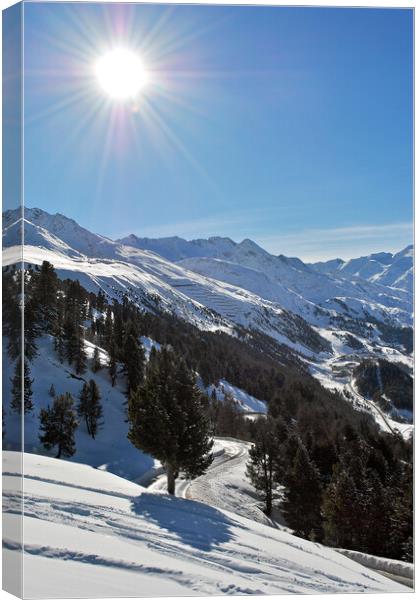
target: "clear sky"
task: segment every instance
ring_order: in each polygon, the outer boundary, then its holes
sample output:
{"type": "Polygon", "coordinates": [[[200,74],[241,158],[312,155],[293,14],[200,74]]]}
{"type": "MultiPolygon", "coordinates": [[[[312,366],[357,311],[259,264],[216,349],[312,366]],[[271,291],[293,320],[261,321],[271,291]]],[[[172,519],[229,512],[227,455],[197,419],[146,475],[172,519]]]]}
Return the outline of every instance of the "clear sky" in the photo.
{"type": "Polygon", "coordinates": [[[400,9],[361,9],[71,4],[25,4],[25,205],[65,214],[91,230],[115,238],[131,233],[152,237],[176,235],[188,238],[226,235],[238,241],[250,237],[271,252],[297,256],[307,260],[355,256],[381,250],[398,250],[412,241],[412,11],[400,9]],[[94,64],[103,53],[119,45],[139,53],[151,80],[136,101],[118,102],[106,96],[95,78],[94,64]]]}

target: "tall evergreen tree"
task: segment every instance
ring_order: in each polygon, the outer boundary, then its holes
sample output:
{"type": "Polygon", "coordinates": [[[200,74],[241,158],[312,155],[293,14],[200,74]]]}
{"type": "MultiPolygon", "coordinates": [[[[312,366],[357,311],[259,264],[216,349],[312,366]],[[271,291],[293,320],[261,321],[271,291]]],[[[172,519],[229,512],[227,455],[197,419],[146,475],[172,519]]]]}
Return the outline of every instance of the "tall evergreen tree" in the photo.
{"type": "Polygon", "coordinates": [[[249,461],[246,468],[246,473],[257,491],[262,495],[265,506],[265,514],[271,515],[273,504],[273,493],[275,484],[274,479],[274,466],[279,447],[279,441],[276,434],[276,429],[274,421],[270,416],[266,419],[260,418],[255,425],[254,434],[254,442],[249,452],[249,461]]]}
{"type": "Polygon", "coordinates": [[[389,499],[388,503],[390,520],[389,533],[389,553],[392,558],[397,558],[411,562],[413,561],[413,530],[414,526],[413,519],[413,466],[409,463],[405,464],[397,485],[388,490],[389,499]]]}
{"type": "Polygon", "coordinates": [[[68,392],[55,398],[51,407],[50,406],[46,409],[41,409],[40,416],[40,433],[39,438],[41,442],[47,450],[57,446],[57,453],[56,458],[63,456],[72,457],[76,451],[74,435],[78,424],[74,408],[73,398],[68,392]]]}
{"type": "Polygon", "coordinates": [[[38,355],[38,349],[36,340],[40,333],[40,329],[38,323],[38,317],[36,303],[28,294],[28,297],[25,296],[24,309],[24,353],[27,360],[31,361],[38,355]]]}
{"type": "Polygon", "coordinates": [[[2,290],[3,294],[2,304],[3,322],[3,333],[8,339],[8,354],[11,360],[15,360],[20,355],[21,351],[22,318],[20,298],[21,298],[21,275],[19,270],[14,269],[9,272],[3,271],[3,279],[2,277],[3,286],[2,290]]]}
{"type": "Polygon", "coordinates": [[[182,470],[188,478],[194,478],[204,473],[212,461],[211,449],[213,444],[210,438],[210,424],[204,413],[202,395],[196,386],[194,374],[187,369],[184,361],[168,348],[164,348],[159,352],[155,353],[148,366],[146,379],[129,397],[129,414],[130,428],[128,437],[135,447],[150,454],[162,462],[167,472],[168,490],[170,494],[175,494],[175,481],[182,470]]]}
{"type": "Polygon", "coordinates": [[[65,347],[65,356],[70,364],[74,364],[76,373],[80,375],[86,371],[87,357],[84,345],[83,327],[80,325],[76,325],[68,319],[65,323],[64,331],[65,347]]]}
{"type": "Polygon", "coordinates": [[[324,524],[325,542],[329,545],[349,549],[354,549],[357,544],[356,537],[359,529],[358,514],[356,507],[358,492],[354,480],[342,463],[337,463],[334,468],[333,476],[331,481],[325,492],[322,508],[324,519],[324,524]]]}
{"type": "Polygon", "coordinates": [[[112,387],[114,387],[116,382],[117,376],[117,369],[116,350],[115,343],[112,341],[110,345],[109,352],[108,366],[109,374],[111,381],[112,387]]]}
{"type": "Polygon", "coordinates": [[[47,261],[43,261],[41,267],[33,276],[32,290],[33,300],[37,307],[37,316],[42,330],[51,333],[55,330],[57,317],[57,302],[58,280],[55,270],[52,264],[47,261]]]}
{"type": "Polygon", "coordinates": [[[12,380],[12,397],[10,405],[13,411],[21,414],[22,408],[22,401],[23,403],[24,415],[33,410],[32,394],[33,396],[32,387],[33,379],[31,379],[29,366],[27,361],[24,359],[23,368],[23,379],[22,376],[22,360],[20,356],[16,362],[15,370],[15,374],[12,380]]]}
{"type": "Polygon", "coordinates": [[[84,383],[83,387],[79,396],[78,415],[85,419],[88,434],[94,439],[101,424],[102,412],[101,398],[99,389],[95,381],[91,379],[88,383],[84,383]]]}
{"type": "Polygon", "coordinates": [[[306,448],[301,441],[298,445],[291,469],[286,474],[284,482],[286,488],[284,501],[282,505],[288,525],[293,528],[296,535],[309,539],[319,540],[321,536],[321,518],[320,509],[322,493],[319,471],[316,466],[310,458],[306,448]]]}
{"type": "Polygon", "coordinates": [[[127,378],[127,395],[136,390],[143,380],[145,367],[145,356],[143,347],[138,340],[138,337],[132,324],[130,324],[125,336],[124,341],[122,360],[127,378]]]}
{"type": "Polygon", "coordinates": [[[96,346],[95,345],[92,361],[92,371],[95,372],[99,371],[102,367],[100,360],[100,356],[98,347],[96,346]]]}

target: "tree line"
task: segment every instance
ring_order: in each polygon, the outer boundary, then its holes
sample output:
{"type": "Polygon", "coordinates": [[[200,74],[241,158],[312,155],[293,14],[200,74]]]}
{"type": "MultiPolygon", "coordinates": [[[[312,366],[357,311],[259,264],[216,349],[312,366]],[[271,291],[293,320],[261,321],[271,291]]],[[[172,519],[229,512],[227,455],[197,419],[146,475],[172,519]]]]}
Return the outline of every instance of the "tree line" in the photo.
{"type": "Polygon", "coordinates": [[[370,429],[359,432],[349,426],[337,438],[328,440],[316,437],[311,426],[291,421],[282,413],[257,421],[253,426],[253,444],[249,452],[247,475],[262,499],[266,514],[271,515],[274,507],[280,509],[296,535],[332,546],[360,551],[375,555],[413,561],[413,468],[411,460],[411,446],[390,435],[370,429]]]}

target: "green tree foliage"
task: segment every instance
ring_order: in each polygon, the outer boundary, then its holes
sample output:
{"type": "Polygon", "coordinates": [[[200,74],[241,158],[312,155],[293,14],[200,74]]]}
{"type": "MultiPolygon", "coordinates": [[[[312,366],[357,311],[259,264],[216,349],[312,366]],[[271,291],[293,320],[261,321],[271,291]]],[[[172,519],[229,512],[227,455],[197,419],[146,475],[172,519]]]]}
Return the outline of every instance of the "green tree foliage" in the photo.
{"type": "Polygon", "coordinates": [[[293,529],[295,534],[299,536],[319,541],[321,537],[322,524],[320,510],[322,491],[320,476],[318,469],[311,459],[307,450],[303,443],[299,440],[294,458],[291,464],[291,469],[287,471],[283,482],[286,488],[284,500],[282,504],[282,508],[285,514],[288,525],[293,529]]]}
{"type": "Polygon", "coordinates": [[[214,435],[234,437],[245,440],[249,439],[249,428],[242,412],[230,392],[223,393],[223,399],[217,399],[216,389],[213,389],[208,403],[207,411],[211,422],[214,435]]]}
{"type": "Polygon", "coordinates": [[[194,478],[204,473],[212,461],[211,449],[213,443],[210,438],[210,425],[203,409],[203,399],[195,383],[195,376],[186,366],[185,362],[170,349],[165,347],[159,352],[155,352],[150,359],[145,380],[130,396],[128,410],[130,425],[128,437],[134,446],[160,460],[167,472],[169,494],[175,494],[175,481],[182,470],[187,478],[194,478]]]}
{"type": "Polygon", "coordinates": [[[22,358],[19,356],[15,366],[15,373],[12,382],[12,397],[10,405],[13,411],[20,414],[22,411],[22,403],[25,415],[33,410],[32,394],[33,396],[32,387],[33,379],[31,379],[29,365],[26,359],[24,359],[23,366],[23,379],[22,376],[22,358]]]}
{"type": "Polygon", "coordinates": [[[58,279],[53,266],[47,261],[43,261],[41,267],[35,272],[33,276],[31,300],[36,307],[38,325],[45,331],[50,333],[54,332],[57,324],[57,317],[58,313],[57,306],[58,279]]]}
{"type": "Polygon", "coordinates": [[[2,292],[3,296],[2,300],[3,332],[8,339],[8,354],[10,359],[14,360],[20,355],[21,349],[22,318],[20,301],[22,280],[21,273],[18,269],[12,267],[3,270],[2,281],[3,285],[2,292]]]}
{"type": "Polygon", "coordinates": [[[144,350],[139,341],[137,332],[131,321],[128,325],[126,334],[125,334],[122,352],[122,361],[127,380],[127,395],[136,390],[143,380],[145,367],[145,357],[144,350]]]}
{"type": "Polygon", "coordinates": [[[85,420],[88,433],[94,439],[101,424],[101,420],[103,412],[102,410],[100,390],[94,380],[92,378],[88,383],[84,383],[83,387],[80,393],[78,408],[78,415],[85,420]]]}
{"type": "Polygon", "coordinates": [[[254,430],[254,442],[249,452],[249,461],[246,468],[246,474],[251,481],[257,492],[261,494],[264,502],[266,515],[271,515],[273,504],[273,496],[275,484],[274,477],[274,472],[276,459],[279,449],[279,441],[277,435],[277,429],[274,419],[268,417],[267,419],[261,418],[255,423],[254,430]]]}
{"type": "Polygon", "coordinates": [[[95,372],[99,371],[102,367],[101,363],[100,358],[99,350],[97,346],[95,346],[93,355],[92,360],[92,371],[95,372]]]}
{"type": "Polygon", "coordinates": [[[57,447],[57,453],[56,458],[73,456],[76,450],[74,435],[78,424],[74,408],[73,398],[68,392],[55,398],[51,407],[50,406],[46,409],[41,409],[40,416],[40,433],[39,438],[41,442],[47,450],[57,447]]]}
{"type": "Polygon", "coordinates": [[[116,350],[115,343],[112,341],[109,347],[108,368],[109,375],[111,380],[112,387],[114,387],[117,379],[118,370],[117,359],[117,354],[116,350]]]}
{"type": "Polygon", "coordinates": [[[358,520],[358,514],[355,508],[354,502],[357,492],[356,484],[350,474],[337,463],[334,469],[333,478],[326,490],[323,503],[325,542],[330,546],[351,549],[357,546],[356,533],[359,527],[358,520]]]}

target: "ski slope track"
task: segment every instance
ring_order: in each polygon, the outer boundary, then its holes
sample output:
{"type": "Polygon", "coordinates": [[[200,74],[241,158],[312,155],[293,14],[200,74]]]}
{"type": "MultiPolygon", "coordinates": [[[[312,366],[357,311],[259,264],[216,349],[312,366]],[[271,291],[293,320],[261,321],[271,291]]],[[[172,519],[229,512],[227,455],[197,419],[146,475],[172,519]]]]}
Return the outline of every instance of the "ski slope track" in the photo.
{"type": "MultiPolygon", "coordinates": [[[[25,551],[23,555],[25,578],[24,596],[28,598],[54,597],[177,596],[358,592],[407,592],[408,588],[388,579],[332,550],[230,512],[184,498],[175,498],[148,490],[134,483],[84,465],[25,453],[23,459],[25,478],[24,513],[25,551]]],[[[20,540],[16,536],[21,499],[16,492],[16,483],[19,473],[15,452],[4,452],[4,573],[8,571],[13,554],[19,551],[20,540]]]]}
{"type": "MultiPolygon", "coordinates": [[[[245,474],[246,470],[246,464],[249,458],[248,452],[251,447],[250,443],[231,438],[215,438],[213,450],[214,459],[212,464],[204,475],[192,481],[180,478],[176,481],[176,495],[185,498],[200,501],[220,509],[229,511],[263,524],[270,525],[275,525],[261,510],[261,502],[245,474]]],[[[160,475],[147,487],[152,491],[166,492],[167,487],[166,475],[160,475]]]]}

